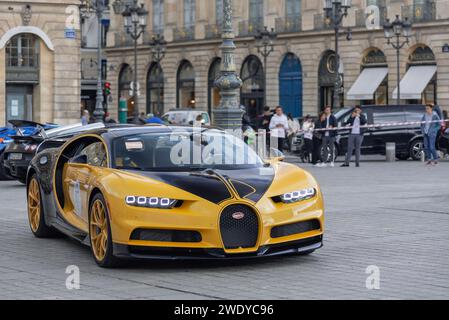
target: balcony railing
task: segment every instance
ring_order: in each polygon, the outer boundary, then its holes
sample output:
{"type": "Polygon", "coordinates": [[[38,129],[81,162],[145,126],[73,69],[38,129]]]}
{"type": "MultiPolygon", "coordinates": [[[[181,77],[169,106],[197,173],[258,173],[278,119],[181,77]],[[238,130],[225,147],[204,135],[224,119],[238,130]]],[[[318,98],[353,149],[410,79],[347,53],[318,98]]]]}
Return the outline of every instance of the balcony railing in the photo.
{"type": "MultiPolygon", "coordinates": [[[[368,18],[369,18],[369,14],[366,13],[365,9],[360,9],[356,11],[356,26],[359,27],[366,27],[366,23],[368,18]]],[[[379,9],[379,19],[380,17],[379,24],[378,28],[382,28],[385,23],[388,16],[387,15],[387,7],[385,6],[380,6],[379,9]]]]}
{"type": "Polygon", "coordinates": [[[332,28],[331,24],[331,20],[327,18],[326,17],[324,14],[315,14],[314,17],[314,29],[317,30],[328,30],[332,28]]]}
{"type": "Polygon", "coordinates": [[[211,25],[206,25],[205,29],[206,39],[214,39],[221,38],[222,34],[222,26],[217,24],[213,24],[211,25]]]}
{"type": "Polygon", "coordinates": [[[411,22],[425,22],[432,21],[436,20],[436,9],[434,1],[427,1],[426,3],[406,6],[402,6],[402,18],[408,17],[411,22]]]}
{"type": "Polygon", "coordinates": [[[302,30],[302,21],[301,16],[289,16],[291,17],[280,18],[276,19],[276,32],[281,33],[289,33],[298,32],[302,30]]]}
{"type": "Polygon", "coordinates": [[[176,28],[174,31],[174,41],[185,41],[194,40],[195,38],[195,27],[193,26],[188,26],[190,27],[176,28]]]}
{"type": "Polygon", "coordinates": [[[239,23],[239,35],[240,37],[249,36],[254,36],[256,35],[258,31],[262,31],[264,28],[264,20],[262,19],[257,19],[259,20],[255,20],[243,21],[239,23]]]}

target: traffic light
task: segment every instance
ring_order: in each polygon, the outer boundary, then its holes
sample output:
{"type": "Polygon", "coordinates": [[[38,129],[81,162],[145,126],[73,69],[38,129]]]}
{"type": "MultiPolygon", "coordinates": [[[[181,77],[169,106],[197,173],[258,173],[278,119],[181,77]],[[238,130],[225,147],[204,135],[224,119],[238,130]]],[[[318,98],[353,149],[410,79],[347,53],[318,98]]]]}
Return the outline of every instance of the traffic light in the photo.
{"type": "Polygon", "coordinates": [[[107,82],[105,82],[104,87],[104,94],[106,97],[111,95],[111,83],[107,82]]]}

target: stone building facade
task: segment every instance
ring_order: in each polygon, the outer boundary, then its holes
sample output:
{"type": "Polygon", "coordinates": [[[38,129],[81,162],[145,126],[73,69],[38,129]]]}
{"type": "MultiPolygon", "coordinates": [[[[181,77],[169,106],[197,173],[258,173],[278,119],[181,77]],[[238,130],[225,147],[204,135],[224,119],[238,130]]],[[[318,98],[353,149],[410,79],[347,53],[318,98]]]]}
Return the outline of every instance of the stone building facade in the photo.
{"type": "MultiPolygon", "coordinates": [[[[259,113],[264,104],[272,106],[281,104],[294,115],[316,114],[324,105],[332,103],[333,80],[335,76],[333,52],[334,46],[334,34],[323,15],[323,1],[309,0],[234,0],[234,28],[236,32],[236,65],[245,83],[241,95],[241,102],[252,116],[259,113]],[[254,33],[265,26],[276,29],[278,35],[273,52],[268,58],[266,66],[255,45],[254,33]],[[267,76],[265,85],[263,71],[265,67],[267,76]],[[266,102],[264,102],[264,90],[266,90],[266,102]]],[[[343,25],[352,29],[352,41],[347,41],[345,35],[340,38],[341,70],[344,87],[344,106],[365,103],[394,104],[393,94],[396,88],[396,52],[385,40],[382,25],[386,18],[393,20],[398,13],[402,18],[409,17],[413,22],[413,36],[410,41],[400,52],[400,78],[404,78],[412,65],[436,65],[437,71],[430,75],[420,98],[403,96],[402,103],[438,102],[444,109],[449,109],[449,53],[442,52],[449,40],[447,33],[449,26],[449,0],[352,0],[353,5],[343,25]],[[364,69],[370,67],[387,67],[387,73],[370,99],[354,100],[348,94],[364,69]]],[[[219,99],[213,85],[214,71],[219,69],[220,48],[221,0],[142,0],[149,12],[147,32],[139,41],[138,56],[138,76],[140,88],[139,105],[140,111],[160,113],[176,107],[194,107],[198,109],[211,110],[218,104],[219,99]],[[161,32],[168,42],[167,53],[159,66],[152,61],[151,50],[148,44],[151,36],[161,32]]],[[[123,30],[123,17],[112,14],[107,44],[108,78],[112,85],[113,101],[109,107],[111,114],[117,117],[118,99],[127,99],[129,110],[133,107],[129,94],[129,85],[132,80],[134,60],[132,43],[123,30]]]]}
{"type": "Polygon", "coordinates": [[[33,0],[21,1],[0,1],[0,126],[4,125],[8,119],[24,119],[42,122],[70,123],[79,119],[80,105],[80,36],[76,26],[78,19],[77,5],[80,1],[72,0],[33,0]]]}

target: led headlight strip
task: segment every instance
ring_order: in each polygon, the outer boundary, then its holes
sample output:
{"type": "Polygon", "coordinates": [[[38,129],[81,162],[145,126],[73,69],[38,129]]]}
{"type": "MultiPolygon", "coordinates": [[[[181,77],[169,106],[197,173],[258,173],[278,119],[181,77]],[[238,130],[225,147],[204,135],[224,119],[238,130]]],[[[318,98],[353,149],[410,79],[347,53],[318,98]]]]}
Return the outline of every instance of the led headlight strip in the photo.
{"type": "Polygon", "coordinates": [[[317,192],[315,188],[306,188],[308,189],[304,189],[287,193],[284,194],[273,198],[274,202],[282,202],[288,204],[294,203],[311,199],[311,198],[315,197],[317,192]]]}
{"type": "Polygon", "coordinates": [[[179,206],[182,202],[178,200],[166,198],[155,197],[133,196],[127,196],[125,200],[126,204],[131,206],[148,208],[161,209],[171,209],[179,206]]]}

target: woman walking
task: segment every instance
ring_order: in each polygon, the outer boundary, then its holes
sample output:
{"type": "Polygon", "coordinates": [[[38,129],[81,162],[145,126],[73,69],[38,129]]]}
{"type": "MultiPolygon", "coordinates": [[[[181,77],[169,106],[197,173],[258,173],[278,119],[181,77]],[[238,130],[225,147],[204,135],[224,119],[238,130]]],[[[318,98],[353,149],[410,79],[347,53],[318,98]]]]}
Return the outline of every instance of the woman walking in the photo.
{"type": "Polygon", "coordinates": [[[423,115],[421,129],[424,139],[424,148],[427,165],[437,165],[439,157],[436,148],[436,139],[441,125],[440,121],[441,121],[440,117],[434,111],[434,106],[431,104],[427,104],[425,114],[423,115]]]}
{"type": "MultiPolygon", "coordinates": [[[[321,153],[322,139],[323,135],[321,131],[314,131],[313,136],[313,141],[312,164],[315,165],[319,166],[323,163],[321,153]]],[[[326,115],[322,112],[321,112],[318,117],[314,125],[314,129],[320,129],[322,128],[322,124],[325,120],[326,119],[326,115]]]]}

